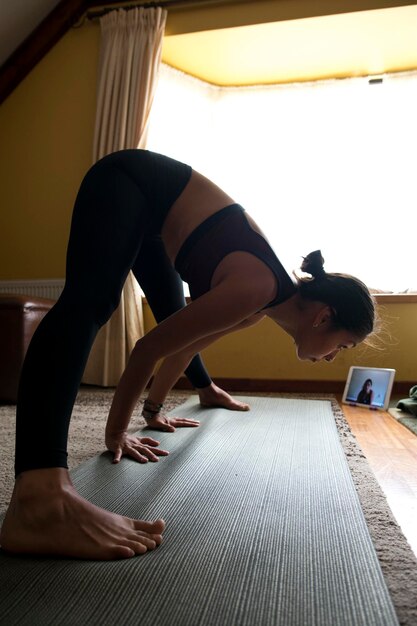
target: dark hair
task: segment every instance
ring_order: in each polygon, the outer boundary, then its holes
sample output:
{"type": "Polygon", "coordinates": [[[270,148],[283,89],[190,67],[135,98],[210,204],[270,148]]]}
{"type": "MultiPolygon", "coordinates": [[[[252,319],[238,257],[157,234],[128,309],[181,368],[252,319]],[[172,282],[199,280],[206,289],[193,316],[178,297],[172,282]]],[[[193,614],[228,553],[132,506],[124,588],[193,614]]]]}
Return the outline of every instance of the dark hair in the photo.
{"type": "Polygon", "coordinates": [[[336,273],[326,273],[323,267],[324,261],[320,250],[316,250],[304,257],[301,267],[302,272],[310,274],[309,278],[296,276],[301,297],[310,300],[318,301],[328,305],[332,309],[334,316],[334,323],[336,327],[352,332],[358,337],[365,337],[373,332],[376,320],[376,310],[375,301],[364,283],[351,275],[336,273]]]}
{"type": "Polygon", "coordinates": [[[368,378],[369,379],[366,379],[362,387],[363,392],[364,391],[368,383],[372,386],[373,384],[372,379],[368,378]]]}

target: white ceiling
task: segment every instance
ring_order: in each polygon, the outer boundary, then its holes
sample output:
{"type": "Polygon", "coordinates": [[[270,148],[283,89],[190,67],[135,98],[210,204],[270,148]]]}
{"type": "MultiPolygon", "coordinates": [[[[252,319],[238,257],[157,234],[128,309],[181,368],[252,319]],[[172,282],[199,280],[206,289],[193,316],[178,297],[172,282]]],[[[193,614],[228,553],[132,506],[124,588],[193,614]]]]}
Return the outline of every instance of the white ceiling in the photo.
{"type": "Polygon", "coordinates": [[[0,65],[2,65],[13,52],[24,40],[41,22],[59,2],[59,0],[0,0],[0,65]]]}

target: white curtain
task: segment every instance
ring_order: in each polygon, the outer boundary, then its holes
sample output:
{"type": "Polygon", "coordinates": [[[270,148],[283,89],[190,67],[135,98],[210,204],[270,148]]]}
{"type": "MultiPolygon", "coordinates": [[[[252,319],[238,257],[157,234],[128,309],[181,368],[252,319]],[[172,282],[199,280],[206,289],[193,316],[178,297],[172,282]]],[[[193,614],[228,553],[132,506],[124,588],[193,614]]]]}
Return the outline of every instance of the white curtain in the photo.
{"type": "MultiPolygon", "coordinates": [[[[129,10],[113,11],[101,18],[101,46],[98,76],[98,89],[93,158],[94,162],[107,154],[122,149],[146,147],[149,116],[155,92],[160,63],[167,12],[160,8],[136,8],[129,10]]],[[[99,331],[83,376],[83,383],[105,386],[116,385],[126,365],[130,353],[135,343],[143,334],[143,318],[141,296],[136,280],[130,272],[124,287],[120,304],[110,321],[99,331]]]]}

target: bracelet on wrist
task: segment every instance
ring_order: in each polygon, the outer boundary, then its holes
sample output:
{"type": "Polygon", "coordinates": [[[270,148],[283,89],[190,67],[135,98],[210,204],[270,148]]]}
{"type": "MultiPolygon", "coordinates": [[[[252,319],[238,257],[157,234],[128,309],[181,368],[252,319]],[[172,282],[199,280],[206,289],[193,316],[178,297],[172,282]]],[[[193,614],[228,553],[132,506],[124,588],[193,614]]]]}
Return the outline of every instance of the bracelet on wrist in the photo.
{"type": "Polygon", "coordinates": [[[146,419],[151,419],[160,412],[163,406],[163,403],[155,403],[147,399],[144,403],[142,412],[142,416],[146,419]]]}

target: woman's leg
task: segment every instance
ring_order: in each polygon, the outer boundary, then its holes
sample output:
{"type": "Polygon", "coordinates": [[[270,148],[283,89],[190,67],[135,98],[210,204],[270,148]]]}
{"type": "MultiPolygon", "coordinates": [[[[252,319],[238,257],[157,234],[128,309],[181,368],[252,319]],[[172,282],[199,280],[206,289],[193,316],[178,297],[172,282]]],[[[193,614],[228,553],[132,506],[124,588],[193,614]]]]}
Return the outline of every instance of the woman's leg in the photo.
{"type": "Polygon", "coordinates": [[[141,245],[147,205],[137,185],[119,169],[99,165],[91,170],[82,183],[75,206],[67,255],[67,277],[65,289],[58,302],[43,320],[33,338],[26,357],[20,384],[17,413],[16,454],[16,471],[18,475],[12,500],[2,528],[1,544],[4,549],[21,553],[31,552],[97,559],[128,557],[154,547],[160,542],[163,522],[148,523],[121,517],[95,507],[76,494],[66,469],[66,442],[71,413],[89,351],[98,330],[107,320],[118,303],[122,286],[141,245]]]}
{"type": "Polygon", "coordinates": [[[65,289],[57,303],[43,320],[33,338],[26,357],[20,382],[17,409],[16,472],[43,467],[66,467],[66,440],[71,413],[91,346],[100,327],[107,321],[118,304],[124,282],[140,246],[143,235],[144,201],[138,188],[119,169],[96,166],[83,182],[75,204],[67,255],[67,273],[65,289]]]}
{"type": "MultiPolygon", "coordinates": [[[[154,235],[144,240],[137,258],[132,269],[134,274],[144,293],[155,318],[158,323],[162,321],[186,305],[182,281],[169,259],[167,255],[160,235],[154,235]]],[[[196,355],[192,360],[185,373],[195,389],[209,387],[212,381],[204,365],[200,355],[196,355]]]]}
{"type": "MultiPolygon", "coordinates": [[[[172,264],[167,255],[161,237],[157,234],[144,240],[139,253],[132,268],[134,274],[144,292],[155,318],[158,323],[177,311],[186,306],[182,281],[172,264]]],[[[226,392],[215,385],[207,371],[200,355],[196,354],[184,372],[199,395],[201,404],[205,406],[219,406],[234,410],[248,410],[248,405],[234,399],[226,392]]],[[[163,399],[151,398],[154,400],[163,401],[163,399]]]]}

